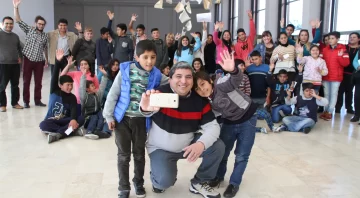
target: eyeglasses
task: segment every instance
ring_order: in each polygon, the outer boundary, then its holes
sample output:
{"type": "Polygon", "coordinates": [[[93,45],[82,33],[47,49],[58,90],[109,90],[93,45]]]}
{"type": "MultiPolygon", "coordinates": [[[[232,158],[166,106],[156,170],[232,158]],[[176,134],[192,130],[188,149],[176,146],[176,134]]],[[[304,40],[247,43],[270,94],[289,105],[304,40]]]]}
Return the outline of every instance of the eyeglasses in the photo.
{"type": "Polygon", "coordinates": [[[36,23],[41,26],[45,26],[45,24],[43,23],[36,23]]]}

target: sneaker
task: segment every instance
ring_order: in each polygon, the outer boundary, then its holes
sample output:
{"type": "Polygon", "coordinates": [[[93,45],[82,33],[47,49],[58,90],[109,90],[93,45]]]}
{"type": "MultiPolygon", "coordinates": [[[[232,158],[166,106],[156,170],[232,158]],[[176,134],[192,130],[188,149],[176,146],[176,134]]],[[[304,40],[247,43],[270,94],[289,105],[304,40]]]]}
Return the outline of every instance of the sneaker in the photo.
{"type": "Polygon", "coordinates": [[[46,104],[45,104],[40,101],[36,102],[35,101],[35,106],[46,107],[46,104]]]}
{"type": "Polygon", "coordinates": [[[24,107],[20,106],[22,105],[17,104],[12,107],[15,109],[24,109],[24,107]]]}
{"type": "Polygon", "coordinates": [[[261,133],[267,134],[268,133],[266,128],[265,127],[261,127],[260,129],[261,133]]]}
{"type": "Polygon", "coordinates": [[[121,198],[129,198],[130,194],[130,190],[122,190],[124,191],[120,191],[118,197],[121,198]]]}
{"type": "Polygon", "coordinates": [[[326,112],[324,116],[324,120],[328,121],[332,120],[332,114],[328,112],[326,112]]]}
{"type": "Polygon", "coordinates": [[[85,134],[85,138],[94,140],[99,139],[99,136],[95,134],[92,133],[92,132],[88,132],[85,134]]]}
{"type": "Polygon", "coordinates": [[[30,108],[30,107],[29,103],[24,103],[24,108],[30,108]]]}
{"type": "Polygon", "coordinates": [[[156,188],[153,186],[152,185],[152,190],[153,192],[158,194],[161,193],[165,192],[165,190],[156,188]]]}
{"type": "Polygon", "coordinates": [[[221,184],[224,180],[222,179],[220,179],[216,177],[216,178],[212,180],[209,182],[209,186],[215,188],[213,187],[218,187],[219,188],[221,184]]]}
{"type": "Polygon", "coordinates": [[[201,195],[205,198],[221,198],[221,197],[220,193],[216,192],[212,187],[208,186],[210,185],[206,182],[201,184],[202,183],[195,184],[191,183],[189,191],[194,194],[199,194],[201,195]]]}
{"type": "Polygon", "coordinates": [[[103,132],[99,130],[95,130],[93,134],[97,135],[99,139],[102,139],[111,137],[111,134],[106,132],[103,132]]]}
{"type": "Polygon", "coordinates": [[[84,136],[84,129],[81,127],[73,131],[73,135],[76,136],[84,136]]]}
{"type": "Polygon", "coordinates": [[[235,197],[235,196],[237,193],[239,189],[239,187],[235,187],[234,185],[230,184],[226,189],[223,195],[225,198],[230,198],[235,197]]]}
{"type": "Polygon", "coordinates": [[[275,127],[273,128],[273,132],[276,133],[281,132],[286,130],[286,126],[283,124],[279,125],[281,126],[275,127]]]}
{"type": "Polygon", "coordinates": [[[142,186],[144,185],[138,185],[134,184],[134,186],[136,194],[137,197],[140,198],[146,197],[146,192],[144,187],[142,186]]]}
{"type": "Polygon", "coordinates": [[[303,131],[306,135],[307,134],[311,131],[311,128],[309,127],[307,127],[303,129],[303,131]]]}
{"type": "Polygon", "coordinates": [[[350,121],[351,122],[358,122],[360,119],[360,117],[358,116],[353,116],[350,121]]]}
{"type": "Polygon", "coordinates": [[[41,131],[42,133],[47,135],[51,133],[53,132],[45,131],[41,131]]]}
{"type": "Polygon", "coordinates": [[[56,141],[61,140],[59,139],[63,136],[61,134],[57,133],[49,133],[48,136],[48,142],[49,144],[56,141]]]}
{"type": "Polygon", "coordinates": [[[5,106],[1,106],[0,108],[0,112],[6,112],[6,107],[5,106]]]}

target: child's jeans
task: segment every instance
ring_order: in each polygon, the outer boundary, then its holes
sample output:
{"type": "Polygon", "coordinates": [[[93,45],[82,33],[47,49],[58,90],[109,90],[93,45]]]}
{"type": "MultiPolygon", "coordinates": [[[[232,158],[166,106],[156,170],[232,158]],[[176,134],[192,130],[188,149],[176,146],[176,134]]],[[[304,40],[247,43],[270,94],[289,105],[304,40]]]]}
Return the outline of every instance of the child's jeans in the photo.
{"type": "Polygon", "coordinates": [[[227,166],[228,158],[236,142],[236,147],[234,151],[235,155],[235,162],[232,174],[231,174],[229,183],[237,187],[241,184],[243,175],[247,166],[248,161],[255,139],[255,133],[257,118],[256,114],[248,120],[240,124],[236,124],[232,125],[225,124],[221,127],[220,138],[224,143],[225,145],[225,153],[217,171],[217,179],[223,180],[225,176],[227,170],[227,166]]]}
{"type": "Polygon", "coordinates": [[[137,186],[142,186],[144,183],[143,175],[144,177],[145,159],[145,143],[147,138],[146,125],[146,118],[142,117],[129,117],[125,116],[120,123],[116,122],[115,130],[115,141],[118,148],[118,164],[117,162],[118,168],[119,185],[118,190],[121,191],[126,190],[130,190],[129,173],[129,165],[131,157],[131,153],[133,153],[134,163],[134,174],[133,183],[137,186]]]}
{"type": "Polygon", "coordinates": [[[101,110],[95,114],[91,115],[89,115],[87,127],[87,131],[90,132],[94,132],[96,130],[102,131],[104,126],[104,119],[102,114],[102,110],[101,110]]]}
{"type": "Polygon", "coordinates": [[[315,124],[315,122],[313,119],[305,117],[297,116],[286,116],[288,117],[284,117],[282,121],[283,121],[284,125],[286,125],[288,131],[295,132],[302,132],[304,128],[308,128],[308,127],[312,128],[315,124]]]}
{"type": "MultiPolygon", "coordinates": [[[[273,130],[274,125],[272,119],[272,118],[269,112],[265,109],[260,107],[260,108],[257,109],[255,114],[260,118],[265,119],[265,120],[267,123],[267,124],[271,131],[272,130],[273,130]]],[[[256,132],[261,132],[261,127],[256,127],[256,132]]]]}
{"type": "Polygon", "coordinates": [[[328,106],[324,107],[324,110],[330,113],[333,113],[334,110],[336,105],[338,95],[339,85],[340,87],[340,82],[337,82],[323,81],[324,93],[326,100],[327,98],[329,102],[328,106]]]}
{"type": "MultiPolygon", "coordinates": [[[[67,117],[57,120],[55,119],[47,119],[42,121],[39,126],[42,131],[50,132],[55,133],[59,133],[64,137],[69,136],[64,132],[69,128],[69,124],[72,119],[73,118],[67,117]]],[[[83,117],[81,116],[79,116],[77,120],[79,127],[80,128],[84,123],[85,122],[83,117]]]]}
{"type": "Polygon", "coordinates": [[[290,105],[288,105],[282,104],[284,105],[280,105],[273,107],[272,106],[271,114],[272,120],[274,123],[278,123],[281,119],[281,116],[279,112],[281,109],[282,111],[285,115],[290,115],[292,111],[292,109],[290,105]]]}

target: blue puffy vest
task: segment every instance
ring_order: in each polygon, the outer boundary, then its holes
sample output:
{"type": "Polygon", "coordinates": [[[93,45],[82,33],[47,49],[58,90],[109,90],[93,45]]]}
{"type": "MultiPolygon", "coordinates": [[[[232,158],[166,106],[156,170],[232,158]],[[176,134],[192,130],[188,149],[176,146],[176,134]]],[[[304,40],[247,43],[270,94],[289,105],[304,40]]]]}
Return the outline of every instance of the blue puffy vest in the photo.
{"type": "MultiPolygon", "coordinates": [[[[120,64],[120,69],[122,77],[121,84],[121,89],[120,96],[114,110],[114,115],[117,122],[120,122],[123,118],[130,103],[130,92],[131,88],[130,71],[130,65],[136,62],[130,61],[129,62],[125,62],[120,64]]],[[[160,85],[162,77],[160,70],[155,67],[153,67],[153,68],[150,72],[148,85],[146,90],[150,90],[156,88],[160,85]]],[[[151,119],[147,117],[146,123],[146,127],[148,130],[151,126],[151,119]]]]}

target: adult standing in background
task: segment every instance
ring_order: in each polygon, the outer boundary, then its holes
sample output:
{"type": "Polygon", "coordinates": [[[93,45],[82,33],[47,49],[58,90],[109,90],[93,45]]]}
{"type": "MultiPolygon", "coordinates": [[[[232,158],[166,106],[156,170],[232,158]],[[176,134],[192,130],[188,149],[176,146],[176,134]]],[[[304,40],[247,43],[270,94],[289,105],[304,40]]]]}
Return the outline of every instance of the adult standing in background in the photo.
{"type": "Polygon", "coordinates": [[[216,45],[213,40],[213,35],[209,34],[207,36],[206,44],[204,48],[204,58],[205,68],[208,73],[211,74],[215,73],[216,67],[216,45]]]}
{"type": "Polygon", "coordinates": [[[18,35],[12,32],[14,24],[14,20],[11,17],[7,16],[2,19],[3,27],[0,31],[0,112],[6,112],[7,101],[6,94],[6,88],[9,80],[11,84],[11,104],[13,108],[18,109],[23,109],[23,107],[18,104],[19,99],[20,95],[19,87],[20,69],[21,57],[22,57],[20,40],[18,35]]]}
{"type": "Polygon", "coordinates": [[[67,64],[67,59],[70,54],[71,56],[72,50],[77,39],[83,37],[83,35],[81,23],[77,22],[75,24],[75,28],[78,32],[80,36],[77,35],[73,32],[68,31],[68,22],[66,19],[62,18],[58,20],[58,29],[52,31],[47,33],[49,38],[49,53],[48,51],[49,56],[48,58],[51,69],[51,73],[52,75],[54,69],[55,61],[56,50],[60,49],[64,50],[64,55],[61,61],[60,62],[60,67],[62,71],[67,64]]]}
{"type": "Polygon", "coordinates": [[[29,101],[30,103],[30,84],[33,71],[34,73],[34,79],[35,83],[34,94],[35,105],[38,106],[44,107],[47,105],[41,102],[42,77],[43,77],[44,66],[47,67],[48,61],[47,51],[47,47],[49,39],[48,35],[44,31],[46,20],[42,17],[38,15],[35,19],[35,27],[30,26],[21,20],[19,13],[18,7],[22,0],[13,0],[15,20],[19,25],[20,28],[24,31],[26,35],[25,40],[25,44],[22,52],[24,57],[23,68],[23,92],[24,108],[30,108],[29,101]]]}

